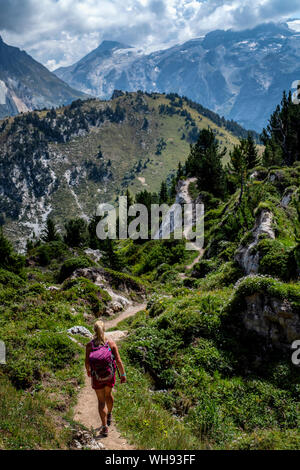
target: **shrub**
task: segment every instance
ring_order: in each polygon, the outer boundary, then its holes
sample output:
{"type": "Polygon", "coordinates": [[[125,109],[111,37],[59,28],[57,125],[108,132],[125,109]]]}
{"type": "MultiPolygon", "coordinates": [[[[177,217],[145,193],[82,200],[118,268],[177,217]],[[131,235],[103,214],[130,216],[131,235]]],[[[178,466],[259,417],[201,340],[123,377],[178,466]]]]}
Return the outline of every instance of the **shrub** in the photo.
{"type": "Polygon", "coordinates": [[[19,276],[7,270],[3,269],[0,268],[0,284],[14,288],[19,288],[25,285],[25,281],[19,276]]]}
{"type": "Polygon", "coordinates": [[[202,278],[206,276],[208,274],[216,269],[216,262],[213,260],[207,260],[203,259],[197,263],[194,267],[192,274],[193,277],[198,278],[202,278]]]}
{"type": "Polygon", "coordinates": [[[79,277],[79,278],[67,280],[63,286],[63,298],[69,301],[77,301],[79,298],[90,304],[93,313],[98,313],[102,314],[105,310],[105,304],[111,300],[111,296],[104,290],[97,286],[91,281],[83,277],[79,277]]]}
{"type": "Polygon", "coordinates": [[[152,271],[160,265],[164,263],[171,265],[171,266],[184,260],[186,255],[184,243],[182,240],[171,240],[156,241],[148,245],[150,251],[143,253],[141,265],[138,271],[138,274],[146,273],[152,271]]]}
{"type": "Polygon", "coordinates": [[[28,357],[24,357],[18,358],[13,355],[10,360],[6,367],[6,371],[10,380],[14,386],[18,389],[25,389],[30,387],[34,382],[40,378],[40,374],[38,364],[28,357]]]}
{"type": "Polygon", "coordinates": [[[37,254],[38,262],[39,262],[41,266],[46,266],[50,264],[53,259],[54,259],[62,260],[68,253],[68,249],[66,245],[62,242],[60,241],[53,241],[46,244],[44,244],[40,245],[37,249],[37,254]]]}
{"type": "Polygon", "coordinates": [[[59,275],[59,282],[62,282],[68,277],[77,269],[83,268],[87,268],[96,265],[93,261],[88,258],[84,257],[77,257],[75,258],[71,258],[67,260],[62,264],[59,275]]]}
{"type": "Polygon", "coordinates": [[[67,367],[70,362],[73,361],[77,352],[79,347],[67,337],[60,333],[46,332],[43,331],[32,337],[28,342],[28,348],[39,351],[39,356],[40,360],[53,370],[61,369],[67,367]]]}
{"type": "Polygon", "coordinates": [[[264,239],[259,242],[257,249],[260,254],[259,269],[259,273],[271,275],[282,279],[287,281],[297,276],[297,267],[293,251],[285,246],[277,240],[264,239]]]}

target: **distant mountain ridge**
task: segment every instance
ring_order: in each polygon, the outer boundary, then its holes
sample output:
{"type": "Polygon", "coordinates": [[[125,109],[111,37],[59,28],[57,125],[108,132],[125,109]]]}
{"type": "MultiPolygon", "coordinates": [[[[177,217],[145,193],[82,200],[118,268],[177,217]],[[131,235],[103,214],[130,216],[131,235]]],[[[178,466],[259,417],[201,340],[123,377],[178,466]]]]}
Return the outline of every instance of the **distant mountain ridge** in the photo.
{"type": "Polygon", "coordinates": [[[208,33],[204,38],[194,39],[180,45],[148,54],[144,54],[141,50],[113,41],[105,41],[96,49],[72,66],[56,69],[55,74],[70,85],[82,91],[104,99],[110,98],[114,89],[129,91],[141,90],[151,92],[173,92],[183,95],[224,116],[228,119],[233,119],[245,127],[259,131],[265,126],[270,115],[280,100],[283,90],[289,90],[293,81],[300,78],[300,33],[290,29],[287,24],[267,23],[250,30],[238,31],[225,31],[219,30],[208,33]]]}
{"type": "Polygon", "coordinates": [[[49,108],[71,103],[74,100],[85,97],[84,93],[73,89],[45,67],[36,61],[24,51],[22,51],[18,48],[7,45],[0,35],[0,118],[36,109],[49,108]]]}

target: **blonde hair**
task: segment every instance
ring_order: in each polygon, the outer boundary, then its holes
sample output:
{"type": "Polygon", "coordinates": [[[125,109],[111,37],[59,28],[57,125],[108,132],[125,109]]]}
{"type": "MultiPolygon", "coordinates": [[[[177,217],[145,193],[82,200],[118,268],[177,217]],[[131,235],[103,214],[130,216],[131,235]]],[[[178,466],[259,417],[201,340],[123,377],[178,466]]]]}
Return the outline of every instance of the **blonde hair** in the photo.
{"type": "Polygon", "coordinates": [[[94,327],[95,334],[94,337],[94,341],[98,344],[100,345],[105,344],[106,340],[105,335],[105,325],[103,321],[99,320],[95,322],[94,327]]]}

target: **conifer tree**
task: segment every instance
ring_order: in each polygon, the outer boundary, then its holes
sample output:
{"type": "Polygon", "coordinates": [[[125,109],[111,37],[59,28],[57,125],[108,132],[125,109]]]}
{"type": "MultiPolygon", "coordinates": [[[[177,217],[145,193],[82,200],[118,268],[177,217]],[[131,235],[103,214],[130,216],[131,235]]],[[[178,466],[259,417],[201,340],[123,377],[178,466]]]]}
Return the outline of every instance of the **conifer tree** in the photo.
{"type": "Polygon", "coordinates": [[[103,255],[102,260],[105,265],[114,270],[119,271],[124,267],[124,264],[123,257],[119,251],[115,240],[108,238],[107,239],[102,241],[101,251],[102,250],[103,251],[103,255]]]}
{"type": "Polygon", "coordinates": [[[248,162],[247,155],[248,148],[246,139],[240,141],[240,145],[234,147],[233,151],[230,154],[230,159],[229,170],[232,171],[235,176],[240,187],[239,205],[240,205],[243,197],[244,189],[247,177],[248,162]]]}
{"type": "Polygon", "coordinates": [[[284,91],[281,105],[278,105],[275,111],[271,116],[268,126],[263,131],[261,138],[266,147],[267,156],[265,154],[263,160],[266,164],[269,161],[277,160],[281,152],[282,162],[284,165],[291,166],[296,161],[300,161],[300,106],[293,103],[291,91],[288,96],[284,91]],[[272,156],[271,152],[276,152],[276,155],[272,156]]]}
{"type": "Polygon", "coordinates": [[[247,139],[247,152],[246,156],[247,160],[247,166],[248,170],[253,168],[259,164],[259,160],[258,151],[252,135],[249,131],[247,139]]]}
{"type": "Polygon", "coordinates": [[[86,245],[88,241],[88,235],[87,224],[85,220],[81,218],[78,218],[69,220],[65,225],[66,232],[64,236],[64,240],[67,245],[71,247],[82,247],[86,245]]]}
{"type": "Polygon", "coordinates": [[[168,192],[167,185],[165,181],[164,180],[161,184],[159,195],[159,204],[167,203],[168,201],[168,192]]]}
{"type": "Polygon", "coordinates": [[[53,220],[49,217],[48,217],[46,222],[46,226],[41,237],[44,242],[48,242],[57,241],[61,238],[60,237],[56,229],[56,226],[53,220]]]}
{"type": "Polygon", "coordinates": [[[190,154],[185,167],[187,175],[197,177],[197,183],[199,190],[209,192],[218,197],[223,197],[226,191],[225,178],[225,173],[222,164],[222,160],[226,153],[226,148],[220,151],[219,143],[215,137],[214,133],[209,129],[202,129],[197,142],[194,146],[191,146],[190,154]]]}

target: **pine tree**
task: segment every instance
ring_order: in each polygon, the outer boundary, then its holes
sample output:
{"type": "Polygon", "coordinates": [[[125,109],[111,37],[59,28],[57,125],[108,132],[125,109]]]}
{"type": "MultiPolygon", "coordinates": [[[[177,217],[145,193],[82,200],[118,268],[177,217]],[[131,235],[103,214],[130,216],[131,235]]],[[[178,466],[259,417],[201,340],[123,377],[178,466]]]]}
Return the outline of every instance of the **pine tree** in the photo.
{"type": "Polygon", "coordinates": [[[273,166],[281,166],[282,164],[282,151],[280,146],[273,141],[272,140],[266,144],[264,154],[263,152],[262,162],[263,166],[268,167],[266,168],[273,166]]]}
{"type": "Polygon", "coordinates": [[[127,197],[127,206],[129,207],[133,205],[134,203],[134,198],[130,192],[128,188],[127,188],[125,196],[127,197]]]}
{"type": "Polygon", "coordinates": [[[233,151],[230,154],[230,160],[229,169],[235,175],[240,187],[239,205],[241,204],[243,196],[245,184],[246,183],[247,175],[248,164],[247,151],[248,151],[247,140],[240,140],[240,145],[234,147],[233,151]]]}
{"type": "Polygon", "coordinates": [[[56,227],[54,221],[49,217],[48,217],[46,222],[46,226],[41,238],[45,242],[59,241],[60,237],[56,229],[56,227]]]}
{"type": "Polygon", "coordinates": [[[280,149],[283,164],[290,166],[296,161],[300,161],[300,106],[293,103],[291,91],[288,96],[284,91],[281,105],[278,105],[275,111],[271,116],[267,128],[263,130],[261,138],[266,147],[267,155],[264,155],[263,161],[265,162],[276,160],[278,159],[279,155],[278,149],[280,149]],[[276,155],[272,156],[271,152],[276,152],[276,155]]]}
{"type": "Polygon", "coordinates": [[[221,151],[217,140],[213,132],[209,129],[202,129],[197,142],[194,146],[191,146],[190,153],[185,166],[186,174],[190,176],[197,177],[197,184],[200,191],[207,191],[218,197],[224,197],[226,190],[226,186],[225,173],[222,164],[222,160],[226,153],[226,147],[221,151]]]}
{"type": "Polygon", "coordinates": [[[117,245],[116,241],[109,238],[105,239],[107,240],[102,241],[102,246],[101,248],[103,252],[103,255],[102,260],[105,265],[114,270],[119,271],[124,267],[124,262],[123,257],[119,251],[117,245]]]}
{"type": "Polygon", "coordinates": [[[159,204],[167,203],[168,201],[168,192],[167,185],[165,181],[164,180],[161,184],[159,195],[159,204]]]}
{"type": "Polygon", "coordinates": [[[89,247],[96,250],[96,249],[100,249],[101,251],[101,246],[102,242],[97,236],[96,229],[98,224],[102,218],[102,217],[94,215],[91,220],[88,226],[88,235],[89,233],[88,239],[88,243],[89,247]]]}
{"type": "Polygon", "coordinates": [[[12,243],[6,238],[3,232],[3,228],[0,228],[0,267],[5,269],[16,273],[20,273],[25,264],[25,258],[15,253],[12,243]]]}
{"type": "Polygon", "coordinates": [[[64,236],[64,240],[67,245],[71,247],[82,247],[86,245],[88,241],[88,234],[87,225],[86,221],[80,218],[75,219],[71,219],[65,224],[65,228],[66,232],[64,236]]]}
{"type": "Polygon", "coordinates": [[[184,174],[181,162],[179,162],[176,176],[176,180],[179,181],[180,179],[181,177],[182,179],[183,174],[184,174]]]}
{"type": "Polygon", "coordinates": [[[249,131],[247,139],[247,152],[246,156],[247,160],[247,166],[248,170],[253,168],[259,164],[259,160],[258,151],[252,135],[249,131]]]}

